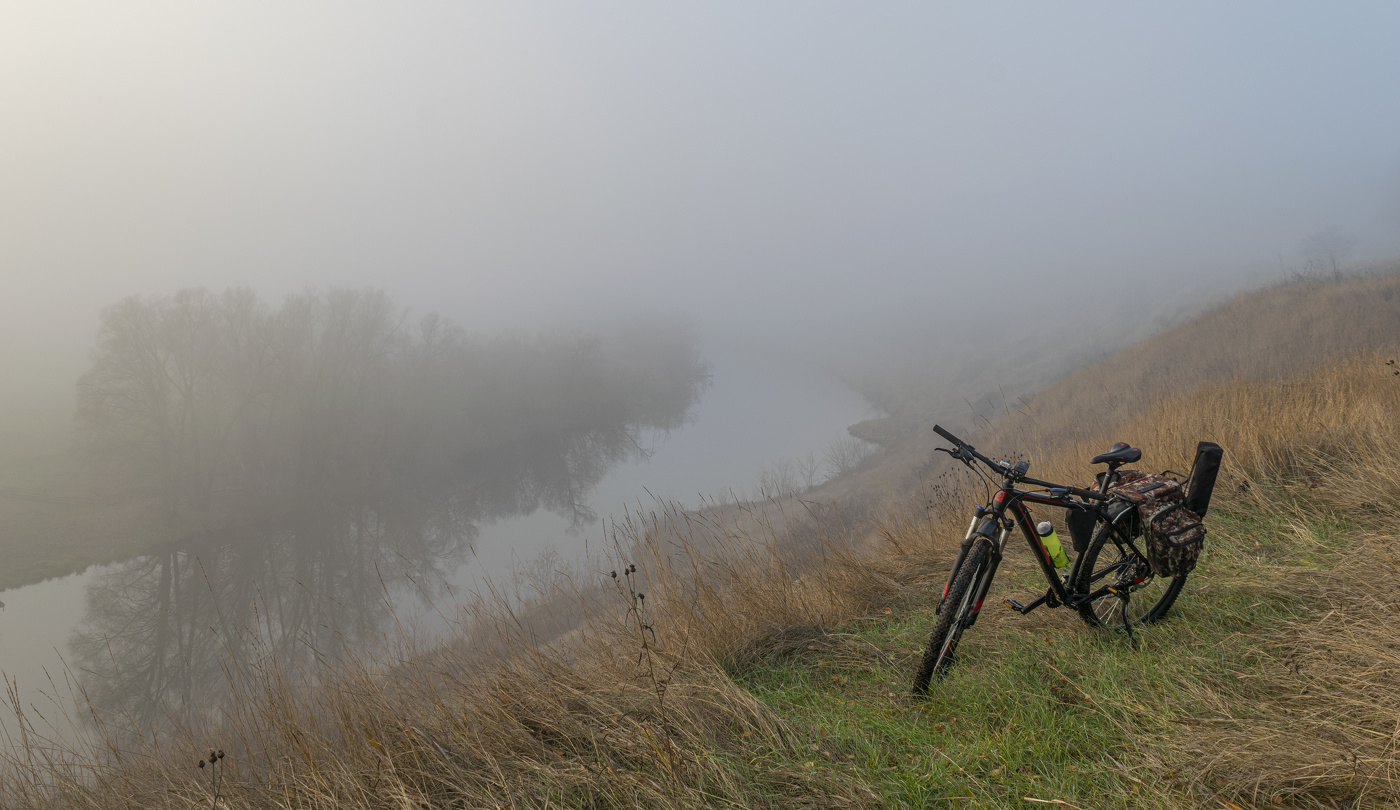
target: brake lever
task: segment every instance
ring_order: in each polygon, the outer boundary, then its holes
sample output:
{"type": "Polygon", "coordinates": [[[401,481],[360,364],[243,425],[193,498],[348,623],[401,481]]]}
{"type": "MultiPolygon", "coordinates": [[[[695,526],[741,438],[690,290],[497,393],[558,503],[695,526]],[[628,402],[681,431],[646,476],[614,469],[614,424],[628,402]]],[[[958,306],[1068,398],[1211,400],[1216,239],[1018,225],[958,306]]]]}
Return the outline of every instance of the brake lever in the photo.
{"type": "Polygon", "coordinates": [[[967,465],[971,466],[973,458],[965,446],[961,446],[956,449],[940,447],[935,448],[935,452],[942,452],[947,454],[954,459],[962,462],[967,465]]]}

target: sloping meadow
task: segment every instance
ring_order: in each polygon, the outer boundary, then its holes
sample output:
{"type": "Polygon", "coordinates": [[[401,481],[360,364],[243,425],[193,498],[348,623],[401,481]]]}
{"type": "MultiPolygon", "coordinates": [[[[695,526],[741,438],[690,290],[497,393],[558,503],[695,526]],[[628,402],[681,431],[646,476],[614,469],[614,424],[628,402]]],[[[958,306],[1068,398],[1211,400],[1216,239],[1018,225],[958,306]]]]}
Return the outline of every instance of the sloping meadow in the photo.
{"type": "Polygon", "coordinates": [[[1400,618],[1400,384],[1393,356],[1368,354],[1281,379],[1216,384],[1147,406],[1125,425],[1058,449],[1050,441],[1035,441],[1033,425],[1021,431],[1032,456],[1046,459],[1035,472],[1052,480],[1074,480],[1086,457],[1120,438],[1145,448],[1144,468],[1187,470],[1197,440],[1215,440],[1227,449],[1208,524],[1240,525],[1230,549],[1208,554],[1188,586],[1202,612],[1209,613],[1211,596],[1248,588],[1288,604],[1290,618],[1214,635],[1202,628],[1199,644],[1256,651],[1259,656],[1229,682],[1207,679],[1181,684],[1175,728],[1160,739],[1147,740],[1161,771],[1203,792],[1265,803],[1297,802],[1304,806],[1391,806],[1400,801],[1400,641],[1395,629],[1400,618]]]}
{"type": "MultiPolygon", "coordinates": [[[[137,727],[76,700],[67,705],[80,741],[45,730],[66,720],[11,702],[23,720],[7,751],[0,801],[6,807],[192,807],[218,802],[220,807],[494,807],[873,806],[878,793],[863,775],[801,768],[794,717],[782,717],[736,683],[734,673],[789,655],[843,622],[926,600],[924,587],[938,582],[981,486],[956,470],[936,469],[918,498],[870,507],[872,520],[852,522],[836,507],[786,501],[787,520],[771,523],[760,513],[740,522],[662,507],[611,526],[610,553],[571,577],[538,577],[530,594],[488,595],[460,607],[454,634],[427,647],[406,636],[386,654],[310,683],[269,655],[226,668],[234,699],[192,717],[173,715],[161,731],[137,727]],[[209,765],[210,750],[227,755],[209,765]]],[[[1159,718],[1143,724],[1140,763],[1188,806],[1204,796],[1258,804],[1385,806],[1400,800],[1400,648],[1393,629],[1400,612],[1400,459],[1400,379],[1388,355],[1362,354],[1272,376],[1222,376],[1122,406],[1092,427],[1066,432],[1033,403],[972,438],[984,451],[1030,457],[1036,477],[1084,485],[1092,473],[1085,460],[1121,438],[1145,449],[1144,467],[1186,470],[1197,440],[1216,440],[1227,453],[1208,524],[1272,527],[1253,547],[1239,535],[1206,556],[1187,589],[1204,614],[1215,597],[1243,589],[1273,594],[1290,609],[1253,624],[1187,626],[1199,645],[1250,646],[1250,668],[1231,680],[1185,678],[1168,700],[1127,690],[1121,698],[1159,718]]]]}

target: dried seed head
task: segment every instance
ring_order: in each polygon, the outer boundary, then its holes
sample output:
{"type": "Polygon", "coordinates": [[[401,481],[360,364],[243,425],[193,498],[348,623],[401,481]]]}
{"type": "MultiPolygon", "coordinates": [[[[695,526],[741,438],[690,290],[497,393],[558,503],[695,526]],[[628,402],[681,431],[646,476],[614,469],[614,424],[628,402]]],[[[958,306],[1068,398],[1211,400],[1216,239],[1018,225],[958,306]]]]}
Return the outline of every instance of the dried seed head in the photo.
{"type": "Polygon", "coordinates": [[[644,600],[645,598],[645,594],[643,593],[639,593],[638,595],[638,599],[640,600],[644,600]]]}
{"type": "Polygon", "coordinates": [[[225,754],[223,750],[218,750],[217,755],[220,760],[224,758],[225,754]]]}
{"type": "Polygon", "coordinates": [[[611,578],[616,579],[618,575],[616,571],[615,570],[610,572],[610,574],[611,578]]]}
{"type": "Polygon", "coordinates": [[[206,766],[205,760],[201,759],[198,763],[198,767],[202,769],[206,766]]]}

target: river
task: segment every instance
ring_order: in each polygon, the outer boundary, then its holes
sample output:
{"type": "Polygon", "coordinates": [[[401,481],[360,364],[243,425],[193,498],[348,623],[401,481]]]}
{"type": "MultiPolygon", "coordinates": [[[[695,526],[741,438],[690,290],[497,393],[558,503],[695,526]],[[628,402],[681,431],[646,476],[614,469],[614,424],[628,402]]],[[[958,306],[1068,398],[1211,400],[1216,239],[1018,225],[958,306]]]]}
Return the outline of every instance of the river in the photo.
{"type": "MultiPolygon", "coordinates": [[[[204,702],[230,657],[250,656],[260,644],[296,663],[368,643],[392,621],[412,620],[426,633],[439,629],[450,605],[491,582],[509,581],[512,571],[543,559],[559,565],[578,564],[588,543],[597,549],[610,515],[654,509],[659,499],[695,507],[699,502],[749,497],[756,488],[760,469],[781,459],[820,458],[831,441],[846,437],[845,427],[875,414],[856,392],[820,370],[741,350],[711,351],[712,381],[681,428],[640,433],[641,449],[592,478],[583,498],[588,514],[542,508],[482,519],[479,511],[464,512],[460,498],[416,512],[412,503],[326,513],[197,537],[176,548],[5,591],[0,616],[0,666],[29,718],[63,736],[75,706],[52,695],[70,695],[72,683],[81,683],[91,703],[142,722],[177,707],[204,702]]],[[[4,732],[13,734],[14,718],[5,717],[4,732]]]]}

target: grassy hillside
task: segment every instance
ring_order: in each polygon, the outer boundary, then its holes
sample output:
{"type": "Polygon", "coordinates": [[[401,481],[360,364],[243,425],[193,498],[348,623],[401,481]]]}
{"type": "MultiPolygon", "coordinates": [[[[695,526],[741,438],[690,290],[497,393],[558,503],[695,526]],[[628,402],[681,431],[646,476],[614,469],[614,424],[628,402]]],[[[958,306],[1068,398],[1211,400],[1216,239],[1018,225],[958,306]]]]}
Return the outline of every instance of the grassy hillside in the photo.
{"type": "MultiPolygon", "coordinates": [[[[213,746],[227,750],[222,806],[235,807],[1141,807],[1391,807],[1400,803],[1400,644],[1394,631],[1400,600],[1400,378],[1394,372],[1396,276],[1274,289],[1246,296],[1077,374],[982,425],[974,440],[984,451],[1028,456],[1038,477],[1086,482],[1088,456],[1123,438],[1144,448],[1147,468],[1183,467],[1197,438],[1224,444],[1226,461],[1210,518],[1209,549],[1168,620],[1144,633],[1140,651],[1060,610],[1022,616],[990,606],[965,639],[958,668],[926,700],[908,697],[909,678],[932,619],[930,602],[981,486],[931,467],[923,489],[877,513],[872,530],[853,536],[846,515],[822,504],[800,505],[781,534],[751,520],[666,511],[617,526],[602,572],[539,582],[536,598],[478,602],[463,612],[457,640],[429,650],[405,642],[393,662],[371,662],[306,689],[271,656],[230,671],[235,702],[162,738],[126,736],[120,717],[102,716],[84,748],[48,743],[31,712],[25,745],[10,752],[0,800],[5,807],[190,807],[211,802],[208,771],[193,764],[213,746]],[[1373,326],[1355,312],[1358,302],[1381,302],[1373,326]],[[1294,341],[1290,323],[1313,337],[1294,341]]],[[[1038,589],[1028,559],[1016,549],[991,595],[1029,597],[1038,589]]]]}
{"type": "MultiPolygon", "coordinates": [[[[1129,324],[1133,312],[1121,305],[1071,325],[1051,321],[1042,335],[998,347],[995,355],[977,344],[959,347],[968,358],[961,368],[948,357],[908,371],[899,379],[869,381],[860,388],[892,414],[889,418],[858,426],[862,436],[883,444],[880,462],[838,481],[823,495],[838,500],[853,499],[872,492],[907,496],[942,458],[931,453],[940,440],[929,429],[938,422],[962,436],[979,434],[994,422],[1001,431],[1014,423],[1018,448],[1029,430],[1051,443],[1083,438],[1088,431],[1118,423],[1143,404],[1206,384],[1235,378],[1270,379],[1365,351],[1384,351],[1400,345],[1400,263],[1378,262],[1368,273],[1339,282],[1302,279],[1235,296],[1190,319],[1175,311],[1166,319],[1176,325],[1149,337],[1129,324]],[[1127,334],[1146,338],[1108,353],[1120,336],[1127,334]]],[[[1148,301],[1140,309],[1152,324],[1162,321],[1164,314],[1148,301]]]]}
{"type": "Polygon", "coordinates": [[[1096,364],[1074,371],[1019,406],[1023,416],[1045,435],[1060,441],[1087,436],[1097,425],[1121,423],[1143,404],[1209,384],[1233,380],[1273,380],[1359,353],[1395,351],[1400,345],[1400,274],[1392,273],[1349,279],[1342,282],[1303,281],[1235,297],[1188,322],[1132,346],[1096,364]]]}

